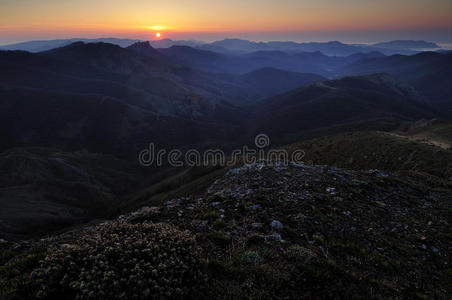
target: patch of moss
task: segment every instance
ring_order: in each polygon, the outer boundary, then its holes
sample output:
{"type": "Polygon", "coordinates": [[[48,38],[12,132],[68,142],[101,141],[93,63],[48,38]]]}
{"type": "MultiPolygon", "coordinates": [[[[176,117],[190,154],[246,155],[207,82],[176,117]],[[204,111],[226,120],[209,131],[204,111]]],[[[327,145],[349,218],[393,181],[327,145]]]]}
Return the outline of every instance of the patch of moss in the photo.
{"type": "Polygon", "coordinates": [[[218,219],[213,223],[212,228],[216,230],[221,230],[227,228],[227,226],[226,222],[222,219],[218,219]]]}
{"type": "Polygon", "coordinates": [[[213,211],[208,211],[210,212],[206,212],[202,217],[203,220],[208,220],[209,222],[213,222],[220,218],[220,216],[217,212],[213,211]]]}
{"type": "Polygon", "coordinates": [[[257,251],[254,251],[250,250],[245,252],[244,252],[242,256],[241,257],[241,261],[245,264],[250,264],[254,265],[258,264],[262,262],[262,259],[257,251]]]}
{"type": "Polygon", "coordinates": [[[280,232],[282,235],[282,237],[286,239],[295,238],[298,236],[297,232],[292,228],[290,226],[284,225],[280,231],[280,232]]]}
{"type": "Polygon", "coordinates": [[[225,232],[221,231],[211,231],[213,232],[208,233],[205,235],[207,239],[208,239],[214,243],[221,246],[225,246],[229,244],[231,240],[231,239],[225,232]]]}

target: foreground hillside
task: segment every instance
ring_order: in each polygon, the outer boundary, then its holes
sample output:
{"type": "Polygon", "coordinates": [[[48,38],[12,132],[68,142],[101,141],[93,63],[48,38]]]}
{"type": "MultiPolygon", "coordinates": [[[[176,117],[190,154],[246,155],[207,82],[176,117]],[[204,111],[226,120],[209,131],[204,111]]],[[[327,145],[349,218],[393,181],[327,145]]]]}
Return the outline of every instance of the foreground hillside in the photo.
{"type": "Polygon", "coordinates": [[[16,148],[0,153],[0,238],[9,239],[34,237],[96,219],[107,217],[110,210],[114,207],[120,205],[129,191],[136,188],[143,179],[137,167],[133,163],[115,158],[113,156],[96,154],[86,152],[66,152],[56,149],[32,147],[28,148],[16,148]]]}
{"type": "MultiPolygon", "coordinates": [[[[10,240],[36,237],[98,219],[112,217],[144,205],[152,205],[166,201],[173,197],[201,192],[226,171],[227,167],[215,166],[200,168],[142,167],[135,161],[119,159],[107,154],[97,154],[86,151],[69,152],[53,148],[31,147],[22,147],[8,150],[0,153],[0,238],[10,240]]],[[[452,143],[451,122],[425,121],[402,125],[397,131],[387,132],[349,132],[319,137],[284,146],[289,151],[301,149],[305,152],[305,161],[312,163],[354,170],[378,169],[387,172],[415,172],[430,184],[443,183],[452,180],[452,149],[448,146],[452,143]]]]}
{"type": "Polygon", "coordinates": [[[301,142],[285,147],[287,149],[303,149],[306,154],[305,158],[317,164],[322,164],[357,170],[368,169],[380,169],[393,172],[398,171],[411,171],[426,175],[427,177],[448,180],[452,180],[452,149],[439,147],[438,145],[447,145],[447,137],[435,134],[437,128],[445,129],[445,125],[441,124],[424,131],[419,130],[404,132],[350,132],[317,138],[301,142]]]}
{"type": "Polygon", "coordinates": [[[370,298],[446,298],[449,293],[451,232],[449,223],[451,188],[450,183],[427,184],[422,176],[411,173],[388,173],[380,171],[352,171],[324,166],[297,164],[256,164],[230,170],[200,195],[172,199],[159,206],[147,207],[104,224],[34,241],[14,243],[2,242],[1,249],[0,287],[4,297],[32,297],[125,298],[129,299],[148,298],[195,297],[208,298],[349,298],[355,295],[370,298]]]}
{"type": "Polygon", "coordinates": [[[44,235],[79,226],[83,226],[89,222],[118,215],[123,212],[139,207],[141,203],[162,203],[169,197],[182,192],[201,191],[217,177],[228,170],[220,167],[180,168],[161,167],[157,168],[144,168],[134,161],[122,160],[106,154],[90,153],[86,151],[66,152],[57,149],[36,147],[23,147],[8,150],[0,153],[0,239],[13,240],[20,240],[40,237],[44,235]]]}

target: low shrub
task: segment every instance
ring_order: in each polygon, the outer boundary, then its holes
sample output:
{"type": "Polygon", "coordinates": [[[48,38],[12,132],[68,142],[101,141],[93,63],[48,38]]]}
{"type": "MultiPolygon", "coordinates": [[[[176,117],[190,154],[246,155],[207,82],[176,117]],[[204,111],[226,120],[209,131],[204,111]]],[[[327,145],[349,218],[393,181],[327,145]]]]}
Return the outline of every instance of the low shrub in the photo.
{"type": "Polygon", "coordinates": [[[133,225],[117,221],[89,231],[73,244],[51,250],[42,262],[40,268],[36,269],[31,275],[37,287],[36,297],[48,299],[74,298],[81,299],[141,299],[190,298],[201,293],[207,281],[207,277],[202,270],[202,266],[195,241],[190,235],[165,224],[156,224],[146,223],[133,225]]]}

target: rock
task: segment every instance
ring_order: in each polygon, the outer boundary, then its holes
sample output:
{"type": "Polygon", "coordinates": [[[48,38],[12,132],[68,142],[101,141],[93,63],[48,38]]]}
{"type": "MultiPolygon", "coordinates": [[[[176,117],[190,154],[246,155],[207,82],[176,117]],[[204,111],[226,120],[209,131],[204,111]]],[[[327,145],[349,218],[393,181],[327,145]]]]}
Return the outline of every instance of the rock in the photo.
{"type": "Polygon", "coordinates": [[[219,191],[215,193],[214,192],[214,196],[221,198],[224,198],[225,194],[225,191],[223,190],[221,190],[219,191]]]}
{"type": "Polygon", "coordinates": [[[300,221],[298,222],[303,222],[308,218],[302,213],[300,213],[295,216],[295,220],[300,221]]]}
{"type": "Polygon", "coordinates": [[[282,238],[280,234],[274,233],[276,234],[269,235],[264,237],[265,241],[268,242],[274,241],[279,242],[283,242],[282,238]]]}
{"type": "Polygon", "coordinates": [[[252,223],[251,226],[256,229],[262,228],[263,224],[261,223],[252,223]]]}
{"type": "Polygon", "coordinates": [[[271,227],[276,229],[280,229],[284,226],[283,225],[280,221],[276,220],[273,220],[270,225],[271,225],[271,227]]]}
{"type": "MultiPolygon", "coordinates": [[[[145,206],[136,211],[132,213],[131,214],[132,217],[154,213],[156,213],[160,212],[160,208],[158,207],[151,207],[145,206]]],[[[118,217],[121,219],[122,216],[118,217]]]]}
{"type": "Polygon", "coordinates": [[[150,209],[150,207],[146,206],[142,207],[138,210],[141,212],[148,212],[150,209]]]}
{"type": "Polygon", "coordinates": [[[255,211],[261,209],[261,205],[260,204],[256,204],[252,206],[251,205],[251,210],[255,211]]]}
{"type": "Polygon", "coordinates": [[[76,246],[69,244],[61,244],[60,247],[60,249],[64,251],[65,250],[69,250],[74,248],[76,246]]]}
{"type": "Polygon", "coordinates": [[[386,207],[386,204],[380,201],[375,201],[376,204],[381,207],[386,207]]]}
{"type": "Polygon", "coordinates": [[[33,270],[30,274],[30,277],[34,279],[34,278],[38,278],[39,276],[38,272],[34,271],[33,270]]]}
{"type": "Polygon", "coordinates": [[[336,193],[336,189],[333,187],[327,187],[326,190],[326,192],[332,195],[334,195],[336,193]]]}
{"type": "Polygon", "coordinates": [[[208,225],[208,221],[204,220],[204,221],[197,220],[196,222],[195,220],[195,228],[197,232],[209,232],[210,230],[208,225]]]}
{"type": "Polygon", "coordinates": [[[173,208],[179,206],[181,201],[180,199],[174,199],[170,200],[164,203],[164,207],[165,206],[168,208],[173,208]]]}

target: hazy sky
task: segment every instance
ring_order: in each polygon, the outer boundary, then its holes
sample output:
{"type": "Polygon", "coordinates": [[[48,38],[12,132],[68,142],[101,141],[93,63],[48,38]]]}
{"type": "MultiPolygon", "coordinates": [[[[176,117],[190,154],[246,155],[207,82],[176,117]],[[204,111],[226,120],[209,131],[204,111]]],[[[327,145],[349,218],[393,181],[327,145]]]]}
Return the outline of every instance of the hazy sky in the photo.
{"type": "Polygon", "coordinates": [[[452,0],[318,0],[314,1],[292,0],[189,0],[172,1],[138,0],[0,0],[0,44],[33,39],[45,39],[75,37],[102,37],[109,36],[154,39],[156,31],[160,31],[163,37],[176,39],[185,38],[210,40],[227,37],[238,37],[259,40],[286,40],[309,41],[339,40],[350,42],[371,42],[398,38],[405,39],[424,39],[440,42],[452,43],[452,0]]]}

